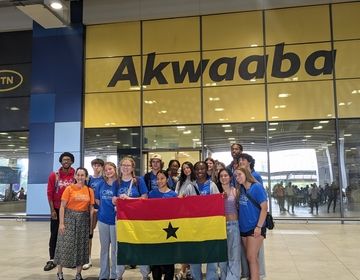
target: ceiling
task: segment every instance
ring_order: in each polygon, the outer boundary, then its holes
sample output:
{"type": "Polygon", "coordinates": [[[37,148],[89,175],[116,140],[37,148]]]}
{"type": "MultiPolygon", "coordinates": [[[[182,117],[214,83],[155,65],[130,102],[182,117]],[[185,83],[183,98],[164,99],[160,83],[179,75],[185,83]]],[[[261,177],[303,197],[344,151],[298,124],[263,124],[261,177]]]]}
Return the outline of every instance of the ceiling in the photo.
{"type": "MultiPolygon", "coordinates": [[[[256,10],[277,8],[298,6],[345,2],[350,2],[347,0],[258,0],[228,0],[224,1],[212,0],[100,0],[83,0],[83,21],[84,25],[126,21],[144,20],[149,19],[199,15],[240,11],[256,10]]],[[[27,30],[32,29],[32,20],[18,9],[15,7],[19,5],[29,5],[43,3],[43,0],[0,0],[0,32],[27,30]]],[[[72,1],[80,1],[78,0],[62,0],[67,2],[72,1]]]]}

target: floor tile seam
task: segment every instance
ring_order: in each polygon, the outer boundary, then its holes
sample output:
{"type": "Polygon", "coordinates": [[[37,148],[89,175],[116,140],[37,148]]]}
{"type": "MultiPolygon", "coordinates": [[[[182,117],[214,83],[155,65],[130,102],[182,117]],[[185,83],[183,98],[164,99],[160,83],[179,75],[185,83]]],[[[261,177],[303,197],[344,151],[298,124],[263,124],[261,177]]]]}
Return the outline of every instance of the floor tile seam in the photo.
{"type": "Polygon", "coordinates": [[[322,243],[325,248],[327,248],[330,253],[331,251],[331,253],[339,263],[341,263],[344,268],[355,278],[353,279],[360,280],[351,270],[337,255],[320,237],[321,234],[316,234],[310,227],[309,229],[309,224],[306,224],[305,227],[308,230],[314,235],[316,239],[318,239],[320,243],[322,243]]]}

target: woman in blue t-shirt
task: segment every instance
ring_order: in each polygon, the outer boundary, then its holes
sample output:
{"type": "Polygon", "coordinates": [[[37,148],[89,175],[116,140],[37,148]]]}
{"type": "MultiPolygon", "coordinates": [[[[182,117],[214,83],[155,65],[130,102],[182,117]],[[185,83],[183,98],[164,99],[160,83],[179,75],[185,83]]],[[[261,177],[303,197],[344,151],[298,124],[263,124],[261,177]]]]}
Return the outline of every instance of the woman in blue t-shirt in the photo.
{"type": "MultiPolygon", "coordinates": [[[[150,199],[153,198],[166,198],[177,197],[177,196],[176,192],[170,189],[168,185],[168,173],[165,171],[160,170],[157,174],[157,186],[159,187],[149,192],[148,196],[150,199]]],[[[174,264],[165,264],[163,265],[152,265],[151,268],[152,274],[152,278],[155,280],[161,280],[162,278],[162,274],[164,274],[164,280],[173,280],[174,278],[175,267],[174,264]]]]}
{"type": "MultiPolygon", "coordinates": [[[[116,201],[119,199],[126,199],[147,198],[147,188],[144,181],[142,177],[135,176],[135,161],[130,157],[125,157],[121,159],[119,165],[118,174],[118,179],[113,184],[113,190],[114,196],[112,199],[113,204],[116,205],[116,201]]],[[[149,266],[141,265],[140,268],[140,272],[142,275],[143,279],[147,279],[150,272],[149,266]]],[[[125,271],[125,266],[120,264],[117,268],[117,279],[122,279],[123,274],[125,271]]],[[[122,252],[117,252],[120,254],[122,252]]]]}
{"type": "Polygon", "coordinates": [[[106,162],[104,165],[104,179],[98,182],[97,187],[95,190],[95,196],[96,202],[99,206],[98,211],[98,222],[100,242],[100,268],[99,279],[117,279],[116,266],[116,254],[117,246],[115,222],[115,211],[114,206],[112,203],[112,199],[114,195],[112,185],[117,178],[116,165],[111,162],[106,162]],[[109,250],[111,244],[111,257],[109,261],[109,250]]]}
{"type": "Polygon", "coordinates": [[[235,170],[234,174],[237,184],[240,188],[239,209],[239,221],[240,233],[245,249],[248,262],[249,263],[251,279],[254,280],[260,279],[259,272],[259,265],[257,260],[259,251],[264,239],[266,236],[266,228],[265,221],[267,213],[267,195],[265,190],[261,184],[257,182],[248,169],[241,167],[235,170]],[[255,202],[260,205],[260,209],[256,206],[255,202]]]}

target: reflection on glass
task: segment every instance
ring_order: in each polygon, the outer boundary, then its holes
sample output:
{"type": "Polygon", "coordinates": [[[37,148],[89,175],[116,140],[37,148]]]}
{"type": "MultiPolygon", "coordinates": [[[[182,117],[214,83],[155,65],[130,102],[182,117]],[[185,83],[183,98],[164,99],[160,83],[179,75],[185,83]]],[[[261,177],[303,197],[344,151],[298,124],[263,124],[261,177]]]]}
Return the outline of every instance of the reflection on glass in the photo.
{"type": "Polygon", "coordinates": [[[170,149],[193,149],[200,150],[202,145],[201,138],[200,126],[186,125],[181,125],[177,126],[151,127],[144,128],[143,146],[145,150],[170,149]]]}
{"type": "Polygon", "coordinates": [[[335,135],[334,121],[326,120],[313,120],[315,121],[292,122],[285,122],[269,123],[270,161],[271,193],[273,198],[272,205],[273,213],[277,216],[306,217],[310,216],[315,217],[319,216],[332,217],[340,215],[340,205],[336,206],[334,211],[328,212],[328,205],[333,206],[340,199],[333,196],[333,189],[340,189],[338,187],[335,135]]]}
{"type": "Polygon", "coordinates": [[[344,215],[347,217],[354,217],[359,216],[360,210],[360,169],[359,167],[360,157],[359,153],[360,147],[358,139],[360,138],[360,120],[356,119],[340,120],[339,125],[340,136],[339,134],[340,150],[341,174],[342,198],[344,202],[344,215]]]}
{"type": "Polygon", "coordinates": [[[0,213],[18,213],[25,212],[26,205],[28,168],[28,132],[0,132],[0,213]]]}
{"type": "Polygon", "coordinates": [[[85,129],[84,134],[84,165],[88,170],[92,170],[90,161],[96,158],[100,158],[106,161],[111,161],[117,165],[121,158],[125,156],[130,156],[134,158],[136,165],[136,174],[140,174],[140,127],[124,127],[120,128],[99,128],[85,129]]]}

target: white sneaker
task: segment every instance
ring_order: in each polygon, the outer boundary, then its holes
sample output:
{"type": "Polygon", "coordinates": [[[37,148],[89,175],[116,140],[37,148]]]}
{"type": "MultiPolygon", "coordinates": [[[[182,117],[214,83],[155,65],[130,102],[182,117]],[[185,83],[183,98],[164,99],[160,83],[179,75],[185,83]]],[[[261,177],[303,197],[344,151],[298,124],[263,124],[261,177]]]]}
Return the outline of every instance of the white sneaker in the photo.
{"type": "Polygon", "coordinates": [[[89,263],[85,264],[84,264],[82,269],[84,270],[88,270],[92,265],[91,260],[89,263]]]}

